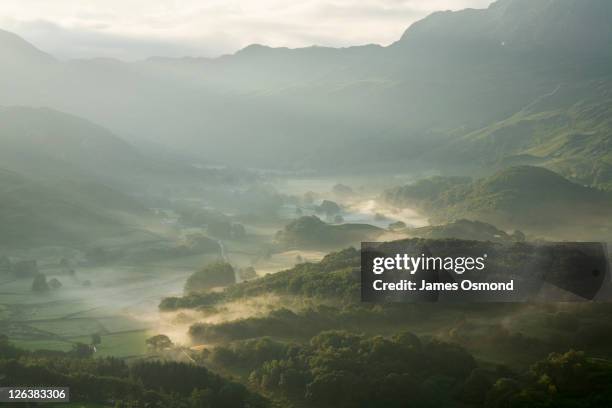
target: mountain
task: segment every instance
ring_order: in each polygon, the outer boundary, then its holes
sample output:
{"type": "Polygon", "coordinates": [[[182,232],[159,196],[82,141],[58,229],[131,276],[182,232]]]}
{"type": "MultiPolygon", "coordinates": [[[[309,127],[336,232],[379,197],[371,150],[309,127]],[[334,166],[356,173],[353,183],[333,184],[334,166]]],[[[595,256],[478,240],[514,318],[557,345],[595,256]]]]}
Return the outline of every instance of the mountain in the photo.
{"type": "Polygon", "coordinates": [[[612,81],[603,80],[584,83],[559,85],[548,94],[544,95],[509,117],[457,138],[447,145],[435,149],[432,154],[434,160],[444,160],[456,163],[471,163],[477,166],[494,167],[502,167],[519,164],[535,164],[548,167],[578,182],[597,186],[608,189],[612,189],[612,81]]]}
{"type": "Polygon", "coordinates": [[[112,174],[118,176],[121,172],[124,176],[145,160],[134,148],[105,129],[81,118],[44,108],[6,107],[0,109],[0,156],[4,165],[34,176],[42,174],[52,174],[62,170],[68,175],[73,171],[75,178],[84,173],[101,177],[112,174]]]}
{"type": "Polygon", "coordinates": [[[516,52],[543,52],[567,56],[578,54],[582,56],[611,56],[612,52],[607,45],[612,41],[612,28],[609,23],[612,16],[612,4],[607,0],[498,0],[485,9],[469,9],[456,12],[437,12],[414,24],[404,34],[397,45],[408,47],[446,48],[463,47],[473,48],[477,46],[501,50],[516,52]]]}
{"type": "Polygon", "coordinates": [[[3,67],[12,66],[19,64],[50,64],[57,61],[51,56],[41,51],[17,35],[13,33],[4,30],[0,30],[0,49],[2,49],[3,55],[3,67]]]}
{"type": "Polygon", "coordinates": [[[4,169],[11,170],[35,180],[56,183],[59,179],[68,182],[105,184],[124,191],[139,193],[150,185],[165,186],[169,185],[176,186],[195,184],[200,184],[205,181],[214,182],[218,179],[216,172],[196,168],[178,158],[161,158],[141,151],[103,127],[82,118],[47,108],[15,107],[0,107],[0,160],[4,169]]]}
{"type": "MultiPolygon", "coordinates": [[[[18,66],[4,68],[0,83],[13,91],[0,95],[0,105],[44,106],[82,116],[136,143],[153,141],[201,160],[268,168],[364,171],[437,168],[462,162],[452,163],[453,149],[448,150],[451,154],[432,156],[428,153],[509,119],[560,87],[573,90],[565,104],[553,108],[560,111],[593,97],[594,84],[609,82],[612,64],[610,16],[610,3],[604,0],[500,0],[485,9],[435,13],[412,25],[397,42],[387,47],[372,45],[336,49],[324,47],[292,49],[252,45],[234,54],[212,59],[192,58],[175,59],[157,58],[131,63],[105,59],[65,61],[50,60],[44,67],[21,58],[18,66]]],[[[15,53],[14,46],[0,40],[0,55],[15,53]]],[[[31,45],[18,41],[19,55],[33,53],[31,45]]],[[[604,165],[597,183],[609,183],[610,177],[604,165]]],[[[554,142],[546,145],[552,155],[558,154],[554,142]]],[[[558,167],[567,177],[572,175],[563,167],[558,167]]],[[[575,160],[585,159],[579,152],[575,160]]]]}
{"type": "Polygon", "coordinates": [[[530,232],[556,238],[577,238],[583,236],[610,238],[612,229],[609,221],[612,214],[612,194],[603,191],[571,182],[558,174],[544,168],[531,166],[515,166],[500,171],[489,177],[469,182],[438,178],[433,181],[438,188],[430,188],[426,195],[422,191],[423,182],[393,189],[387,191],[384,196],[387,201],[398,206],[416,206],[431,216],[433,220],[443,222],[464,218],[491,223],[505,229],[520,229],[530,232]]]}

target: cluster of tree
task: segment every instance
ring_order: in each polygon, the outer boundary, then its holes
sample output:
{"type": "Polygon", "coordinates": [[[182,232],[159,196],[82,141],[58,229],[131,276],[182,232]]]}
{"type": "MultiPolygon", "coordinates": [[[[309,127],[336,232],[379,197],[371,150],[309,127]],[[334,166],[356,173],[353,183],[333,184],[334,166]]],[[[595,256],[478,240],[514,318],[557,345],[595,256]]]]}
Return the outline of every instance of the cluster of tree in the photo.
{"type": "Polygon", "coordinates": [[[258,277],[257,273],[254,267],[250,266],[242,268],[241,267],[238,271],[239,276],[242,281],[246,281],[254,279],[258,277]]]}
{"type": "Polygon", "coordinates": [[[184,291],[187,294],[195,294],[208,291],[212,288],[226,286],[235,283],[235,272],[233,267],[228,263],[219,261],[208,265],[192,274],[186,281],[184,291]]]}
{"type": "Polygon", "coordinates": [[[384,192],[383,197],[389,203],[399,207],[410,206],[415,206],[424,209],[435,200],[440,198],[444,194],[453,189],[461,189],[470,184],[471,179],[464,177],[438,176],[434,176],[429,178],[419,180],[411,184],[399,187],[389,189],[384,192]]]}
{"type": "Polygon", "coordinates": [[[445,222],[463,218],[474,219],[495,224],[503,228],[514,229],[518,228],[550,235],[554,233],[576,239],[576,234],[588,232],[588,238],[593,239],[592,227],[600,228],[602,223],[610,228],[609,218],[612,213],[612,195],[608,192],[574,183],[560,175],[544,168],[531,166],[517,166],[504,169],[488,177],[473,181],[468,179],[453,177],[435,177],[419,181],[413,184],[388,190],[383,195],[388,202],[397,206],[414,206],[428,214],[434,221],[445,222]]]}
{"type": "Polygon", "coordinates": [[[323,214],[328,217],[331,217],[339,214],[342,212],[342,208],[335,202],[330,200],[323,200],[320,205],[316,206],[315,211],[318,213],[323,214]]]}
{"type": "Polygon", "coordinates": [[[229,300],[274,293],[282,295],[317,297],[337,300],[358,299],[359,293],[359,279],[358,270],[360,263],[359,252],[352,247],[338,252],[330,253],[318,263],[301,263],[291,269],[262,277],[258,279],[227,287],[223,292],[205,293],[194,293],[190,290],[186,290],[187,295],[183,297],[171,297],[163,299],[159,306],[161,310],[167,311],[183,308],[194,308],[213,305],[220,302],[229,300]]]}
{"type": "Polygon", "coordinates": [[[147,347],[153,351],[158,352],[166,350],[172,348],[174,344],[168,336],[161,334],[150,337],[146,341],[147,347]]]}
{"type": "Polygon", "coordinates": [[[284,343],[267,338],[244,341],[216,348],[206,356],[214,365],[250,373],[248,379],[251,385],[265,393],[280,396],[310,407],[406,407],[407,402],[416,407],[455,406],[497,408],[554,407],[584,407],[607,406],[612,402],[612,362],[606,360],[587,358],[584,353],[571,350],[565,353],[553,353],[534,364],[527,371],[516,373],[503,366],[488,369],[478,366],[471,354],[458,345],[420,338],[409,332],[401,332],[389,338],[378,336],[370,338],[343,331],[321,332],[306,344],[284,343]]]}
{"type": "MultiPolygon", "coordinates": [[[[317,299],[340,303],[355,303],[360,297],[361,289],[359,252],[353,248],[327,255],[320,263],[302,263],[288,270],[229,287],[220,294],[191,296],[180,298],[171,298],[163,300],[160,307],[165,310],[206,306],[226,300],[237,300],[271,293],[317,299]]],[[[392,254],[404,252],[418,254],[429,253],[434,256],[455,258],[476,257],[488,254],[485,274],[477,270],[463,271],[466,278],[486,279],[492,281],[504,281],[512,279],[518,284],[535,284],[546,266],[547,259],[563,250],[563,245],[552,244],[544,246],[520,242],[502,243],[446,239],[426,239],[414,238],[380,244],[376,249],[377,252],[392,254]],[[529,274],[518,273],[523,270],[535,270],[529,274]]],[[[440,269],[439,274],[455,274],[448,266],[446,270],[440,269]]],[[[475,292],[463,295],[477,297],[483,295],[475,292]]],[[[561,258],[558,262],[567,262],[561,258]]]]}
{"type": "MultiPolygon", "coordinates": [[[[336,248],[345,246],[360,242],[374,239],[382,233],[382,229],[366,224],[354,224],[332,225],[326,223],[316,216],[303,216],[289,223],[281,230],[277,232],[276,237],[277,242],[283,247],[288,248],[336,248]]],[[[335,222],[341,222],[341,219],[336,219],[335,222]]]]}
{"type": "MultiPolygon", "coordinates": [[[[440,225],[434,225],[404,230],[411,236],[432,239],[441,239],[450,238],[466,240],[470,240],[487,241],[505,243],[525,241],[525,236],[520,230],[515,230],[510,234],[503,231],[490,224],[483,222],[463,219],[440,225]]],[[[397,229],[390,225],[390,229],[397,229]]]]}
{"type": "MultiPolygon", "coordinates": [[[[322,331],[331,330],[343,330],[376,333],[399,327],[417,327],[429,319],[443,319],[445,314],[452,312],[466,313],[483,318],[492,313],[502,315],[514,312],[520,307],[512,304],[491,305],[487,310],[470,305],[453,305],[453,310],[438,304],[419,304],[391,303],[385,304],[349,303],[344,305],[334,306],[319,304],[301,308],[295,311],[279,306],[263,316],[254,316],[216,323],[196,323],[190,326],[189,333],[194,341],[208,344],[253,339],[268,336],[279,338],[307,339],[322,331]]],[[[454,322],[450,317],[448,335],[439,337],[472,348],[476,345],[492,344],[500,350],[516,352],[523,352],[528,344],[528,350],[542,353],[529,355],[542,356],[558,346],[568,346],[573,343],[544,343],[532,338],[494,326],[483,324],[477,327],[459,324],[452,326],[454,322]],[[489,329],[491,333],[482,334],[489,329]]]]}
{"type": "Polygon", "coordinates": [[[189,327],[189,334],[194,342],[214,343],[255,338],[262,336],[273,336],[287,338],[300,338],[309,337],[325,329],[338,328],[342,326],[343,315],[337,309],[329,310],[323,306],[319,306],[295,312],[285,308],[275,309],[265,316],[261,317],[251,317],[213,324],[203,323],[196,323],[189,327]]]}
{"type": "Polygon", "coordinates": [[[380,336],[370,338],[342,331],[328,331],[313,337],[308,344],[281,344],[268,339],[246,342],[233,346],[216,348],[209,357],[216,364],[250,370],[249,383],[264,392],[280,395],[318,407],[405,407],[408,400],[414,406],[442,406],[452,395],[452,391],[464,381],[476,367],[476,362],[470,354],[460,347],[435,341],[424,341],[409,332],[402,332],[388,339],[380,336]]]}
{"type": "Polygon", "coordinates": [[[484,396],[484,405],[491,408],[555,407],[574,407],[579,408],[612,406],[612,362],[608,360],[589,358],[582,352],[571,350],[564,353],[552,353],[546,358],[534,364],[525,375],[518,377],[501,377],[488,390],[484,396]]]}
{"type": "Polygon", "coordinates": [[[3,386],[69,386],[71,391],[71,401],[89,403],[105,403],[115,401],[117,407],[197,408],[201,407],[240,408],[249,407],[256,408],[269,406],[265,399],[249,391],[242,385],[225,379],[200,366],[175,362],[141,361],[128,365],[124,360],[112,358],[89,358],[69,353],[42,351],[30,352],[19,349],[11,345],[5,336],[0,336],[0,378],[3,378],[3,386]]]}
{"type": "MultiPolygon", "coordinates": [[[[496,320],[489,322],[483,320],[470,310],[470,318],[465,318],[455,323],[448,329],[444,338],[471,349],[488,350],[499,355],[513,356],[517,359],[529,359],[542,358],[552,351],[565,350],[572,348],[586,350],[590,353],[605,356],[611,354],[612,334],[612,325],[609,321],[609,317],[612,313],[612,306],[608,303],[563,304],[531,305],[527,307],[517,307],[513,310],[508,307],[502,308],[491,304],[488,310],[496,316],[512,316],[517,313],[523,319],[538,327],[533,331],[531,326],[515,323],[518,328],[510,328],[496,320]]],[[[518,319],[513,316],[511,320],[518,319]]]]}
{"type": "Polygon", "coordinates": [[[221,254],[221,247],[218,241],[203,234],[195,233],[185,236],[181,241],[166,240],[145,244],[132,248],[94,248],[88,252],[88,261],[95,265],[107,264],[119,260],[138,263],[146,261],[148,262],[202,254],[221,254]]]}
{"type": "Polygon", "coordinates": [[[206,227],[208,233],[215,237],[223,239],[241,239],[245,237],[246,231],[243,225],[238,223],[232,223],[231,218],[219,211],[190,206],[183,206],[177,210],[179,216],[179,220],[183,225],[199,227],[206,227]]]}
{"type": "Polygon", "coordinates": [[[221,249],[219,244],[216,240],[201,234],[191,234],[185,237],[184,247],[186,248],[186,252],[190,254],[213,253],[220,253],[221,249]]]}

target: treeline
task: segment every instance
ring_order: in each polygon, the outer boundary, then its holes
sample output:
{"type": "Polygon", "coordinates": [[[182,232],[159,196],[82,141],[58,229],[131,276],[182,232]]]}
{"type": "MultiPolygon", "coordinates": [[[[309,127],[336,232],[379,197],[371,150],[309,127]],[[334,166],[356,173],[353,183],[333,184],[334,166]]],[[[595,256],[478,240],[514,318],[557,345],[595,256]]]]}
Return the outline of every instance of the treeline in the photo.
{"type": "Polygon", "coordinates": [[[184,308],[194,308],[211,306],[226,301],[274,293],[281,295],[286,295],[333,299],[337,301],[355,301],[359,299],[360,288],[359,283],[359,274],[360,258],[359,253],[354,247],[340,251],[332,253],[323,258],[319,263],[306,263],[300,264],[291,269],[250,281],[230,286],[222,292],[214,292],[199,294],[194,294],[182,297],[169,297],[162,300],[159,307],[163,311],[169,311],[184,308]]]}
{"type": "Polygon", "coordinates": [[[306,344],[283,343],[266,338],[246,341],[223,347],[217,347],[207,358],[213,364],[249,372],[248,381],[255,389],[312,407],[430,407],[453,406],[497,408],[550,407],[596,407],[612,405],[612,364],[606,360],[588,358],[581,352],[552,353],[523,372],[517,373],[503,366],[488,368],[479,367],[472,355],[458,345],[420,338],[409,332],[402,332],[389,338],[378,336],[369,338],[343,331],[322,332],[306,344]]]}
{"type": "MultiPolygon", "coordinates": [[[[382,305],[362,304],[343,305],[338,307],[319,304],[307,307],[295,311],[282,307],[273,310],[263,316],[248,317],[214,324],[204,323],[194,323],[189,330],[189,334],[195,343],[217,343],[249,339],[267,336],[286,339],[307,339],[323,331],[340,329],[364,332],[375,332],[402,325],[419,324],[436,312],[431,305],[386,304],[382,305]]],[[[514,305],[505,305],[506,310],[511,310],[514,305]]]]}
{"type": "Polygon", "coordinates": [[[200,366],[175,362],[141,361],[128,365],[124,360],[113,358],[79,358],[70,353],[43,351],[31,352],[19,349],[10,344],[5,336],[0,336],[0,376],[3,386],[26,386],[70,387],[71,401],[82,402],[92,402],[132,408],[141,407],[180,408],[199,407],[242,408],[246,407],[259,408],[267,407],[268,403],[264,398],[251,392],[242,385],[225,379],[200,366]]]}
{"type": "MultiPolygon", "coordinates": [[[[224,302],[271,294],[332,302],[338,304],[354,304],[359,302],[361,297],[360,252],[353,247],[326,255],[320,262],[298,264],[293,268],[250,281],[227,287],[224,291],[216,293],[196,293],[181,297],[171,297],[163,299],[159,306],[161,311],[170,311],[183,308],[192,309],[202,307],[209,307],[224,302]]],[[[414,238],[384,243],[377,250],[393,253],[409,252],[417,254],[428,252],[435,254],[443,254],[447,257],[478,257],[488,253],[486,276],[481,277],[493,281],[513,278],[518,286],[523,281],[535,279],[535,275],[521,274],[517,271],[532,269],[535,262],[539,262],[537,249],[533,244],[517,242],[507,244],[451,239],[428,239],[414,238]]]]}

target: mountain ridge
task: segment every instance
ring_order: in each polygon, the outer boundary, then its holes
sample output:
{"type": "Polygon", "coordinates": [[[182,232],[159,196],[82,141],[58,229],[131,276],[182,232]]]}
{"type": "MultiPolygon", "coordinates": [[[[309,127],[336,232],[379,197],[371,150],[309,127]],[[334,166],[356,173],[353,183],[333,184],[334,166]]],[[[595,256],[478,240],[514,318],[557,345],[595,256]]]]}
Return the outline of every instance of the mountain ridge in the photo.
{"type": "MultiPolygon", "coordinates": [[[[192,155],[198,160],[265,168],[367,171],[377,168],[404,168],[406,161],[422,167],[435,162],[420,160],[426,153],[514,115],[561,84],[577,84],[573,104],[580,103],[584,82],[608,78],[612,61],[607,41],[612,37],[606,24],[610,4],[599,0],[541,0],[529,3],[523,0],[500,0],[486,9],[436,13],[410,26],[399,41],[387,47],[368,45],[339,49],[324,47],[287,49],[253,45],[231,55],[213,59],[154,59],[132,63],[93,60],[59,62],[46,71],[30,65],[9,70],[0,83],[12,91],[0,96],[0,104],[46,106],[89,119],[136,143],[152,141],[192,155]],[[561,34],[564,29],[577,40],[569,45],[561,34]],[[7,78],[22,78],[23,70],[35,72],[31,78],[13,81],[7,78]],[[235,149],[248,143],[250,149],[235,149]],[[283,155],[269,154],[273,151],[284,151],[283,155]],[[591,25],[581,23],[593,18],[591,25]]],[[[450,161],[448,157],[441,157],[440,166],[450,161]]],[[[571,176],[562,166],[555,168],[571,176]]],[[[508,152],[511,156],[525,152],[508,152]]]]}

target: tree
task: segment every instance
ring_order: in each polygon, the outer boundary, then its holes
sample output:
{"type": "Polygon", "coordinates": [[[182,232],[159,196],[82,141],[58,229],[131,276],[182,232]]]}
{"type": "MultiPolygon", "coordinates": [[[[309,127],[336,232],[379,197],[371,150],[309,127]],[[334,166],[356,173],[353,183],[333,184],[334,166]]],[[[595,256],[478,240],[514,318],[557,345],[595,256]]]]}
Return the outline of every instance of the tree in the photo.
{"type": "Polygon", "coordinates": [[[186,245],[191,253],[220,253],[221,249],[219,244],[216,240],[201,234],[191,234],[186,237],[186,245]]]}
{"type": "Polygon", "coordinates": [[[151,349],[155,351],[161,351],[169,349],[173,347],[173,343],[168,336],[162,334],[156,335],[149,338],[145,341],[147,346],[151,349]]]}
{"type": "Polygon", "coordinates": [[[257,278],[257,274],[255,269],[251,266],[243,268],[242,267],[239,271],[240,278],[244,281],[249,280],[256,278],[257,278]]]}
{"type": "Polygon", "coordinates": [[[93,333],[91,336],[91,344],[95,346],[101,344],[102,341],[101,336],[99,333],[93,333]]]}
{"type": "Polygon", "coordinates": [[[57,279],[56,278],[52,278],[48,283],[49,288],[55,290],[56,290],[62,287],[63,286],[61,282],[57,279]]]}
{"type": "Polygon", "coordinates": [[[85,358],[93,356],[94,350],[93,346],[86,344],[78,342],[78,343],[73,344],[71,352],[71,354],[79,358],[85,358]]]}
{"type": "Polygon", "coordinates": [[[35,292],[45,292],[49,291],[50,288],[47,282],[47,280],[46,276],[42,273],[38,273],[34,278],[31,289],[35,292]]]}
{"type": "Polygon", "coordinates": [[[511,235],[511,237],[514,241],[521,242],[525,242],[526,238],[525,234],[519,230],[515,230],[511,235]]]}
{"type": "Polygon", "coordinates": [[[238,224],[233,224],[231,227],[231,235],[233,239],[242,239],[246,236],[246,232],[245,227],[241,224],[236,223],[238,224]]]}
{"type": "Polygon", "coordinates": [[[323,213],[328,216],[332,216],[341,213],[342,210],[338,204],[332,201],[328,200],[323,200],[323,202],[316,208],[316,212],[321,213],[323,213]]]}
{"type": "Polygon", "coordinates": [[[229,264],[225,262],[216,262],[206,266],[200,270],[194,273],[188,278],[184,289],[187,294],[198,293],[204,292],[216,287],[226,286],[235,283],[235,272],[233,267],[229,264]]]}

